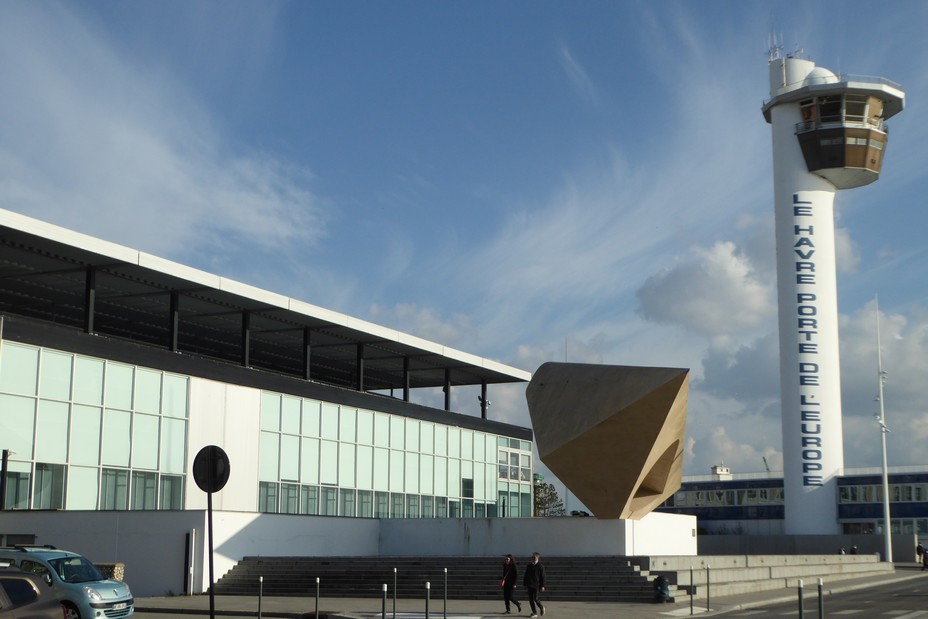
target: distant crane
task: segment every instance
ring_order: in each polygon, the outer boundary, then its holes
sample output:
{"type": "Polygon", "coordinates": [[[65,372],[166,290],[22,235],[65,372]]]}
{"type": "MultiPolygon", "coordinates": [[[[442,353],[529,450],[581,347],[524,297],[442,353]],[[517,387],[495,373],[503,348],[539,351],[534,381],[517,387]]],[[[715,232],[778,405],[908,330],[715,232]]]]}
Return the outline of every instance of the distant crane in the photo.
{"type": "Polygon", "coordinates": [[[771,470],[765,456],[762,456],[762,457],[767,474],[771,472],[771,470]]]}

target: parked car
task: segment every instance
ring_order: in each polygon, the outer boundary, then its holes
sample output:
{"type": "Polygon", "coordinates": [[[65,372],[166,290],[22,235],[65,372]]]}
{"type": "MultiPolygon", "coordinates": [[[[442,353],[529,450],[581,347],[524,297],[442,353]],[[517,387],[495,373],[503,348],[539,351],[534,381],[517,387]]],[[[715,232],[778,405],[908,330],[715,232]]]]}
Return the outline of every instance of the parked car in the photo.
{"type": "Polygon", "coordinates": [[[0,548],[0,561],[9,561],[24,572],[38,575],[47,585],[52,595],[64,606],[66,619],[121,619],[134,614],[134,600],[128,585],[122,582],[104,578],[93,564],[81,555],[49,546],[17,546],[10,548],[0,548]]]}
{"type": "Polygon", "coordinates": [[[0,619],[66,619],[66,614],[63,605],[57,600],[46,583],[38,576],[25,573],[8,562],[0,560],[0,619]]]}

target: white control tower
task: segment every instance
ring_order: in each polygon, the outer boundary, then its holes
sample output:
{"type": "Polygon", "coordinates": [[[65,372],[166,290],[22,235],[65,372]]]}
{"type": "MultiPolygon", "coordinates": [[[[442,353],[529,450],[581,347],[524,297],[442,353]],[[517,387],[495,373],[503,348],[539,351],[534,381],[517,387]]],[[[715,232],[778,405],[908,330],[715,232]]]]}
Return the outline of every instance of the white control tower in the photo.
{"type": "Polygon", "coordinates": [[[786,534],[838,534],[836,478],[843,470],[842,420],[833,205],[836,191],[865,185],[878,180],[888,137],[884,121],[904,109],[904,94],[899,86],[881,78],[838,76],[808,60],[781,54],[779,48],[770,52],[770,100],[763,105],[764,118],[772,125],[783,444],[786,534]]]}

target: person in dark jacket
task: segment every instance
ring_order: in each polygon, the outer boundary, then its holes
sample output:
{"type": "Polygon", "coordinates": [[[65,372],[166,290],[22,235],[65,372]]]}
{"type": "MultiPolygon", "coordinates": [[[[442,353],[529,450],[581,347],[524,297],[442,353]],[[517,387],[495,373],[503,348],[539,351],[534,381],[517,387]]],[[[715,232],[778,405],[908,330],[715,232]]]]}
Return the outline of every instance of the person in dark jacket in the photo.
{"type": "Polygon", "coordinates": [[[507,554],[504,559],[503,572],[501,583],[503,591],[505,606],[505,614],[511,614],[511,603],[515,605],[521,614],[521,605],[514,597],[513,591],[516,585],[518,573],[516,562],[511,554],[507,554]]]}
{"type": "Polygon", "coordinates": [[[528,598],[532,611],[531,617],[539,617],[539,611],[541,615],[545,615],[545,608],[538,599],[539,593],[545,591],[545,569],[541,562],[539,553],[536,552],[532,554],[532,561],[526,567],[524,575],[523,583],[526,588],[528,598]]]}

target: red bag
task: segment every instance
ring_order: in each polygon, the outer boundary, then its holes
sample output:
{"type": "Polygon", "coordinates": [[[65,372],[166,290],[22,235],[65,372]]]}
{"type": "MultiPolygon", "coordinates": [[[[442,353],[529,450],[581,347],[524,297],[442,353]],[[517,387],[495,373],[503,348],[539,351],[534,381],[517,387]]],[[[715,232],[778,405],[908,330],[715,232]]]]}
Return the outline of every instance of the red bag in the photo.
{"type": "Polygon", "coordinates": [[[500,587],[503,588],[505,587],[505,579],[502,579],[500,582],[500,587]]]}

